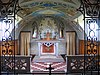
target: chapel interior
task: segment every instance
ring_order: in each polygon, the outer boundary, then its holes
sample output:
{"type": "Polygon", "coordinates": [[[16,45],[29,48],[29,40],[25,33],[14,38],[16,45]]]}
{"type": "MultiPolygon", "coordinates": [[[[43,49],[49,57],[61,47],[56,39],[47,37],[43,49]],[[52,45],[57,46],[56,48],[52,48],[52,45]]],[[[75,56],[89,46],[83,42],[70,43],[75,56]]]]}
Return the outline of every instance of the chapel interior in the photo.
{"type": "MultiPolygon", "coordinates": [[[[2,17],[0,17],[0,56],[1,56],[0,60],[6,59],[4,58],[7,57],[5,63],[7,60],[8,64],[5,65],[11,68],[10,69],[12,68],[11,60],[10,58],[8,59],[9,56],[15,56],[15,64],[19,62],[20,59],[20,61],[22,66],[19,71],[19,66],[18,66],[14,68],[20,72],[25,72],[27,67],[27,71],[29,70],[30,73],[50,73],[49,69],[45,69],[49,66],[49,68],[51,63],[53,68],[52,71],[51,69],[52,73],[61,73],[63,74],[56,74],[59,75],[65,75],[64,73],[66,73],[69,68],[67,70],[68,65],[67,62],[74,62],[71,64],[72,71],[77,69],[77,67],[75,66],[77,63],[77,59],[79,59],[83,58],[82,60],[78,60],[81,62],[84,60],[84,54],[88,53],[91,57],[92,53],[88,50],[92,50],[90,48],[94,49],[93,54],[94,56],[99,55],[100,51],[99,52],[100,47],[99,42],[100,44],[100,39],[99,35],[100,33],[100,29],[99,31],[100,23],[96,24],[97,21],[91,21],[94,23],[90,28],[89,26],[91,32],[90,34],[88,27],[84,26],[85,22],[84,19],[84,15],[79,11],[78,10],[81,4],[81,0],[18,0],[18,1],[17,5],[19,10],[18,11],[16,7],[17,13],[13,16],[15,16],[14,20],[16,21],[12,22],[11,20],[5,23],[6,22],[2,20],[2,17]],[[93,37],[96,40],[97,38],[97,41],[93,41],[90,45],[91,40],[85,41],[85,40],[87,36],[93,36],[93,37]],[[27,62],[30,64],[26,66],[25,63],[27,62]],[[11,25],[9,24],[14,23],[11,25]],[[88,45],[87,46],[87,47],[84,46],[88,45]],[[75,59],[75,60],[73,59],[74,57],[75,59]],[[74,60],[69,60],[72,59],[74,60]],[[15,22],[15,26],[14,24],[15,22]],[[93,31],[92,29],[93,27],[93,31]],[[95,31],[95,35],[94,33],[95,31]],[[97,48],[97,52],[96,50],[97,48]],[[73,65],[74,63],[74,67],[73,65]]],[[[83,71],[84,66],[79,66],[81,72],[81,68],[83,71]]],[[[0,13],[3,10],[0,6],[0,13]]],[[[5,3],[5,5],[8,0],[4,0],[5,3]]],[[[85,60],[90,60],[91,58],[87,59],[85,60]]],[[[0,0],[0,2],[3,1],[3,0],[0,0]]],[[[91,39],[89,38],[93,39],[91,37],[88,38],[91,39]]],[[[0,16],[2,16],[1,13],[0,16]]]]}

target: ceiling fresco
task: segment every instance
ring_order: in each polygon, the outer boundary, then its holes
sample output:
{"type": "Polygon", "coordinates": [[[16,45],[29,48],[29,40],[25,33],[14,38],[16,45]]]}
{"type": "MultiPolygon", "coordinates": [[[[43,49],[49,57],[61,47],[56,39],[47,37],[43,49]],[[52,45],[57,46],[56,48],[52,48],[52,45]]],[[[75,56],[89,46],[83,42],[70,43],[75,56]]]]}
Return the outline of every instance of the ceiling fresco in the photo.
{"type": "Polygon", "coordinates": [[[17,31],[18,32],[22,30],[26,25],[32,24],[33,21],[38,21],[42,18],[46,16],[54,17],[54,18],[58,20],[58,19],[62,21],[66,24],[67,27],[67,25],[71,26],[72,24],[72,27],[75,27],[76,31],[80,33],[80,31],[84,31],[80,28],[82,26],[78,24],[77,21],[78,17],[82,15],[81,14],[79,11],[76,10],[79,8],[80,4],[79,0],[19,0],[19,5],[22,10],[18,11],[18,12],[17,14],[19,18],[20,16],[22,20],[17,24],[18,29],[16,29],[17,31]],[[76,18],[76,22],[75,20],[76,18]]]}
{"type": "MultiPolygon", "coordinates": [[[[60,20],[68,21],[71,20],[69,21],[73,21],[78,18],[81,14],[79,11],[76,10],[79,8],[80,4],[79,0],[19,0],[19,2],[18,2],[21,9],[22,10],[18,11],[17,16],[21,18],[21,21],[17,24],[19,28],[20,29],[21,29],[28,23],[29,23],[33,22],[34,18],[35,20],[37,16],[37,19],[40,19],[42,15],[43,16],[51,16],[55,17],[64,18],[60,20]]],[[[79,27],[79,26],[80,25],[76,26],[79,27]]]]}
{"type": "Polygon", "coordinates": [[[18,17],[19,16],[22,18],[24,18],[28,16],[35,16],[33,15],[37,16],[35,15],[45,14],[58,15],[58,14],[63,17],[66,18],[74,19],[81,14],[80,13],[80,12],[77,11],[78,6],[79,8],[80,2],[77,0],[19,0],[19,4],[22,9],[22,11],[21,9],[18,13],[18,17]]]}

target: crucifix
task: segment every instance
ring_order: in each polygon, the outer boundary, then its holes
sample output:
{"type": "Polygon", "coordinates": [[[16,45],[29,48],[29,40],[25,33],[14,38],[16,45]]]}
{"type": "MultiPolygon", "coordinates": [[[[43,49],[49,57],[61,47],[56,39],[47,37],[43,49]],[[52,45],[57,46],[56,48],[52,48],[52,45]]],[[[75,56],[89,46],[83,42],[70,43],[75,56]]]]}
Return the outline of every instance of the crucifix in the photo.
{"type": "Polygon", "coordinates": [[[51,65],[50,63],[48,68],[45,68],[49,70],[49,75],[51,75],[51,70],[55,68],[50,67],[52,66],[51,65]]]}

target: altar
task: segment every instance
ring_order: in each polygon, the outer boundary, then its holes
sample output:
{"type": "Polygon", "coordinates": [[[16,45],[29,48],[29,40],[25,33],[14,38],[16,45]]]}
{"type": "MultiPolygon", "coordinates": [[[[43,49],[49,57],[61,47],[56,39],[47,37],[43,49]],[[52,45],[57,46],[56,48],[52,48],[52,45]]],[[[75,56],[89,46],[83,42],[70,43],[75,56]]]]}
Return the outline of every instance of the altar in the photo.
{"type": "Polygon", "coordinates": [[[35,40],[36,41],[33,41],[37,43],[33,45],[35,45],[34,48],[34,50],[38,50],[33,52],[35,53],[39,56],[53,56],[51,55],[55,56],[59,56],[58,55],[59,50],[63,50],[61,49],[58,50],[60,42],[62,42],[58,39],[61,38],[59,33],[60,33],[62,32],[58,30],[62,29],[57,27],[59,26],[56,24],[54,19],[49,17],[42,19],[40,25],[38,29],[37,38],[33,40],[35,40]],[[35,48],[36,45],[38,47],[35,48]]]}
{"type": "MultiPolygon", "coordinates": [[[[45,18],[40,21],[40,25],[38,29],[36,35],[37,33],[37,38],[33,39],[34,40],[30,42],[32,42],[31,44],[32,50],[31,48],[31,53],[33,53],[37,55],[35,56],[33,61],[31,62],[43,62],[48,63],[52,62],[50,63],[57,62],[64,62],[64,60],[61,55],[62,53],[63,55],[65,51],[64,47],[66,46],[64,46],[62,41],[60,40],[63,36],[62,37],[63,31],[61,31],[62,29],[62,27],[58,28],[58,26],[56,22],[53,18],[47,17],[45,18]]],[[[35,31],[33,32],[35,33],[35,31]]],[[[35,36],[35,34],[33,35],[35,36]]]]}
{"type": "Polygon", "coordinates": [[[38,40],[37,43],[38,41],[38,46],[39,50],[38,48],[39,52],[39,56],[49,55],[53,55],[58,56],[58,45],[59,41],[57,40],[38,40]]]}

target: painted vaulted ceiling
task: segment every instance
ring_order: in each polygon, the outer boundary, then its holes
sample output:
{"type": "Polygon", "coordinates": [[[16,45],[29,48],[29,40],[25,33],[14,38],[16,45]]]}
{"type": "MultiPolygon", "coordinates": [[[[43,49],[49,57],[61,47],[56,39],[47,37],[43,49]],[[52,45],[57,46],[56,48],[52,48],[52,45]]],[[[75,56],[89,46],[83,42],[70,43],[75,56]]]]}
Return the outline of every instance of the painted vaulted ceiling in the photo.
{"type": "MultiPolygon", "coordinates": [[[[18,11],[17,16],[21,18],[21,21],[17,24],[18,26],[17,25],[18,29],[16,30],[20,31],[25,25],[33,24],[32,23],[35,18],[38,19],[36,18],[40,19],[39,15],[40,17],[41,15],[44,16],[44,15],[49,16],[47,15],[55,17],[57,20],[57,18],[61,18],[61,20],[65,19],[63,20],[66,21],[65,23],[66,25],[70,25],[69,24],[70,23],[70,24],[76,31],[77,32],[79,32],[81,34],[80,32],[83,32],[83,30],[81,26],[80,26],[78,22],[77,24],[77,18],[82,15],[81,14],[79,11],[76,10],[79,8],[80,4],[80,0],[19,0],[19,5],[21,9],[22,10],[18,11]],[[70,22],[69,23],[66,23],[66,22],[70,22]],[[76,23],[75,21],[76,18],[76,23]]],[[[81,21],[80,23],[82,23],[81,21]]]]}
{"type": "Polygon", "coordinates": [[[79,0],[19,0],[19,4],[22,9],[22,11],[21,9],[18,13],[18,17],[19,16],[24,19],[28,17],[29,18],[30,17],[31,19],[31,17],[43,14],[46,15],[44,14],[49,15],[61,16],[62,17],[71,19],[71,20],[76,18],[76,17],[80,16],[80,12],[76,10],[79,8],[80,4],[79,0]]]}

